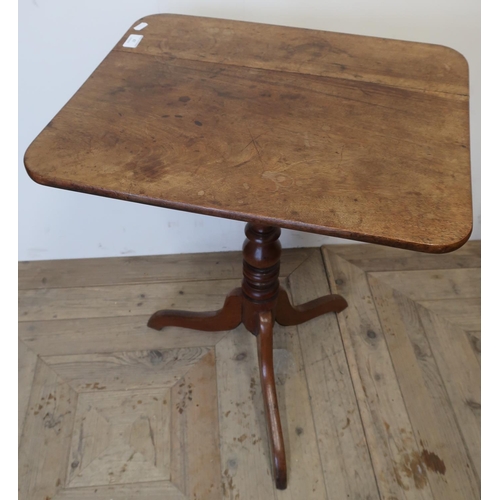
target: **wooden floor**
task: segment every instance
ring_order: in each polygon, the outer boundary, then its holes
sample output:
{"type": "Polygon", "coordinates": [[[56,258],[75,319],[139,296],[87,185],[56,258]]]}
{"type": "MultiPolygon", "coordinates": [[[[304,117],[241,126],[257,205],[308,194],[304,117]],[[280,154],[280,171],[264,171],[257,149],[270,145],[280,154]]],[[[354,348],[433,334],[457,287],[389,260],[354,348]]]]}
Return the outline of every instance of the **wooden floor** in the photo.
{"type": "Polygon", "coordinates": [[[241,326],[233,332],[207,333],[171,328],[159,333],[146,327],[147,316],[159,308],[207,310],[220,308],[226,293],[241,281],[241,255],[237,253],[19,263],[19,370],[20,500],[49,500],[280,499],[400,499],[479,500],[480,449],[480,244],[472,241],[450,255],[427,255],[369,245],[350,245],[284,251],[281,278],[297,304],[333,291],[344,295],[350,306],[338,316],[329,314],[297,327],[275,327],[275,368],[289,470],[288,490],[275,491],[270,473],[270,458],[258,374],[255,338],[241,326]]]}

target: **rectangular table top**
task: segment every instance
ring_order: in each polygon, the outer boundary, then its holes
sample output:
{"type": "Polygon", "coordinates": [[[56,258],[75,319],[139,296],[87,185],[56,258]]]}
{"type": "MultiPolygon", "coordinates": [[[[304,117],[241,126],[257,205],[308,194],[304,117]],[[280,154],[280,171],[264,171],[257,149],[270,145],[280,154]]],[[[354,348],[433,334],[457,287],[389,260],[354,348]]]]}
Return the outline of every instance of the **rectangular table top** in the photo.
{"type": "Polygon", "coordinates": [[[428,252],[445,252],[458,248],[469,238],[472,228],[469,134],[468,65],[462,54],[443,46],[252,23],[160,13],[137,21],[65,106],[30,145],[24,158],[28,174],[40,184],[148,204],[428,252]],[[130,34],[144,35],[137,48],[123,47],[130,34]],[[142,21],[149,24],[139,32],[132,28],[142,21]]]}

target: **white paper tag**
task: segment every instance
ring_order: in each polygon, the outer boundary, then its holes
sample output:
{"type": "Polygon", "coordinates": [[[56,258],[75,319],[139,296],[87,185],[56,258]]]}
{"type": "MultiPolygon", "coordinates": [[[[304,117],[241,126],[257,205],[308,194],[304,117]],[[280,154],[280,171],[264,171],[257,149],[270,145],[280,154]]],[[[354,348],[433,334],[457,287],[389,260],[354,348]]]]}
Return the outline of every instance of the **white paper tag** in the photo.
{"type": "Polygon", "coordinates": [[[143,37],[143,35],[131,34],[127,39],[123,45],[123,47],[134,48],[136,48],[139,44],[143,37]]]}
{"type": "Polygon", "coordinates": [[[138,31],[141,30],[147,26],[148,26],[148,23],[144,22],[141,22],[141,23],[134,27],[134,29],[138,31]]]}

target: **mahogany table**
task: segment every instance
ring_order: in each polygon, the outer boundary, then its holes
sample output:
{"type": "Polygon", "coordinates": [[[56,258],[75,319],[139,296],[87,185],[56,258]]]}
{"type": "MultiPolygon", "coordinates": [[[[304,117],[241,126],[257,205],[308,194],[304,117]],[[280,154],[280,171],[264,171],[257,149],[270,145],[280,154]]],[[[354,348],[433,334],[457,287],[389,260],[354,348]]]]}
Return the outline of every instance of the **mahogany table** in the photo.
{"type": "Polygon", "coordinates": [[[43,185],[248,222],[243,250],[243,278],[241,287],[230,292],[221,310],[208,313],[158,310],[147,325],[158,330],[171,325],[210,331],[233,329],[242,322],[257,339],[262,388],[270,437],[274,477],[278,488],[286,488],[286,462],[273,371],[273,324],[296,325],[325,313],[342,311],[348,305],[342,297],[333,294],[294,308],[279,281],[280,227],[428,252],[449,252],[463,245],[470,236],[472,223],[469,138],[468,67],[463,55],[443,46],[207,18],[161,14],[140,19],[130,29],[66,105],[31,144],[24,158],[31,179],[43,185]],[[131,35],[144,36],[135,47],[123,46],[131,35]],[[134,29],[140,21],[148,24],[140,31],[134,29]]]}

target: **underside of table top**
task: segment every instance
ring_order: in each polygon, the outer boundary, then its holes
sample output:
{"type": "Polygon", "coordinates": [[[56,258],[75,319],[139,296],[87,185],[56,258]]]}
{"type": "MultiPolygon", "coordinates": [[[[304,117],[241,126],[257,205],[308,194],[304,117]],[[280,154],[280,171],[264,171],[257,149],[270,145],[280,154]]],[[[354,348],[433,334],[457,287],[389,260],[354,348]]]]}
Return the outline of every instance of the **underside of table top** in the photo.
{"type": "Polygon", "coordinates": [[[36,182],[50,186],[170,208],[428,252],[446,252],[458,248],[469,238],[472,228],[469,135],[468,68],[466,60],[456,51],[442,46],[215,19],[163,14],[143,18],[149,25],[138,33],[131,27],[97,69],[29,147],[24,159],[27,171],[36,182]],[[123,48],[123,43],[132,32],[145,36],[136,48],[123,48]]]}

